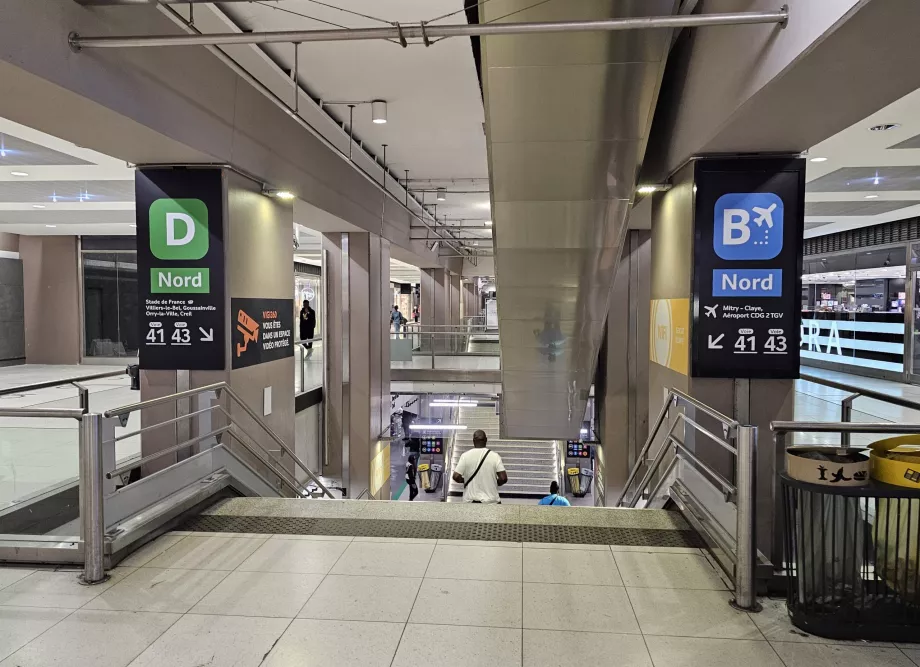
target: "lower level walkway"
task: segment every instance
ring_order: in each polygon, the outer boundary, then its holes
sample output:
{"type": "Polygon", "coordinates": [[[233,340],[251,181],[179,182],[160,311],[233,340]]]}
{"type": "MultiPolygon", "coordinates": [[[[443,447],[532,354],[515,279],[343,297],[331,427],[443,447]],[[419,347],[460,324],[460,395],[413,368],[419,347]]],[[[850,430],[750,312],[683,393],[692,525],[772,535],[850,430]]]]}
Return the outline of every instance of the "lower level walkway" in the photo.
{"type": "MultiPolygon", "coordinates": [[[[328,534],[367,518],[386,534],[396,524],[484,523],[561,528],[630,526],[636,530],[686,532],[681,517],[661,511],[470,506],[374,502],[235,499],[211,509],[208,518],[249,518],[253,528],[289,531],[295,518],[313,534],[184,530],[168,533],[123,560],[106,583],[89,588],[77,584],[75,571],[0,568],[0,667],[97,667],[300,667],[304,666],[411,667],[428,664],[459,667],[619,665],[629,667],[909,667],[920,664],[920,646],[841,644],[803,634],[790,625],[782,602],[766,600],[763,613],[749,614],[731,609],[726,584],[707,556],[697,548],[616,544],[586,544],[315,534],[322,519],[328,534]]],[[[199,520],[184,527],[203,527],[199,520]]]]}

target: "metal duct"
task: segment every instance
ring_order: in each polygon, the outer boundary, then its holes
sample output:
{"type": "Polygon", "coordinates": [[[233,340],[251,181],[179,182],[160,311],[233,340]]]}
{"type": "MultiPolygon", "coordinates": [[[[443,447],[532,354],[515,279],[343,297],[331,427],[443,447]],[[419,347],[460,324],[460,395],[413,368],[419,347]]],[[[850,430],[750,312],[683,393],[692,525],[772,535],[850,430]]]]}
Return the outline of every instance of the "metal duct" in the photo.
{"type": "MultiPolygon", "coordinates": [[[[502,372],[502,437],[578,439],[606,321],[608,301],[639,166],[644,152],[671,38],[671,30],[653,29],[622,33],[599,33],[482,36],[483,83],[492,195],[502,372]]],[[[680,0],[552,0],[534,5],[533,0],[492,0],[480,6],[481,20],[559,21],[670,15],[676,13],[680,0]]]]}

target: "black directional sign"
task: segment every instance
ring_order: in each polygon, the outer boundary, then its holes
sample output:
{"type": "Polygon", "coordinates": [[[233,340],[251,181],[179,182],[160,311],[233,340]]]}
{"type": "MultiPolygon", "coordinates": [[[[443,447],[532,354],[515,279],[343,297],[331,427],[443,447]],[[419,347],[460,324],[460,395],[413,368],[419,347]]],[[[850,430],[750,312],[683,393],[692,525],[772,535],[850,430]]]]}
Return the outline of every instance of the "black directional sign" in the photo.
{"type": "Polygon", "coordinates": [[[139,364],[142,369],[171,370],[222,370],[226,367],[225,340],[223,219],[224,215],[222,172],[218,169],[138,169],[135,180],[136,194],[137,248],[139,298],[141,306],[139,364]]]}
{"type": "Polygon", "coordinates": [[[803,159],[700,159],[695,166],[693,314],[691,376],[696,377],[731,378],[799,378],[799,344],[801,313],[802,240],[804,225],[805,164],[803,159]]]}

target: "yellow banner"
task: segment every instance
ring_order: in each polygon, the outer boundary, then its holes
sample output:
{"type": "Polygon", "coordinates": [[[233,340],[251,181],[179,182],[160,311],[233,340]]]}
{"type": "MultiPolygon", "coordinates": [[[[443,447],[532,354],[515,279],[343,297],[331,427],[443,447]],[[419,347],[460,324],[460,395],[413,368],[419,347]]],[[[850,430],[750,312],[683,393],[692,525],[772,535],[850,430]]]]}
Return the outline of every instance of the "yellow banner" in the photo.
{"type": "Polygon", "coordinates": [[[650,360],[684,375],[688,375],[689,345],[689,299],[663,299],[651,301],[650,330],[650,360]]]}
{"type": "Polygon", "coordinates": [[[370,461],[370,475],[369,494],[372,499],[381,500],[390,500],[389,482],[390,476],[390,444],[388,440],[381,440],[376,443],[377,452],[370,461]]]}

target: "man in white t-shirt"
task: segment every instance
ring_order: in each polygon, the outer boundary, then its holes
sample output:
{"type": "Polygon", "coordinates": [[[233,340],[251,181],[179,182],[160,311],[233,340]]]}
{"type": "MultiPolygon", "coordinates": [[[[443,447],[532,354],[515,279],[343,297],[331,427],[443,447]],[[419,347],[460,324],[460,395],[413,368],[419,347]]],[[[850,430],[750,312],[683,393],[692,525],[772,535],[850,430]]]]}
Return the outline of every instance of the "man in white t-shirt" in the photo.
{"type": "Polygon", "coordinates": [[[484,431],[478,429],[473,435],[474,448],[464,453],[456,464],[452,477],[454,481],[464,485],[463,501],[473,503],[487,503],[491,504],[500,503],[498,487],[503,485],[509,480],[500,456],[495,452],[486,448],[487,437],[484,431]]]}

